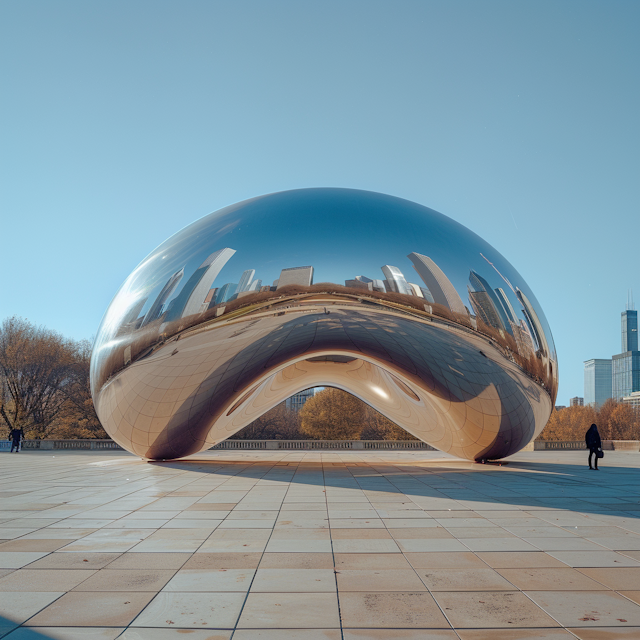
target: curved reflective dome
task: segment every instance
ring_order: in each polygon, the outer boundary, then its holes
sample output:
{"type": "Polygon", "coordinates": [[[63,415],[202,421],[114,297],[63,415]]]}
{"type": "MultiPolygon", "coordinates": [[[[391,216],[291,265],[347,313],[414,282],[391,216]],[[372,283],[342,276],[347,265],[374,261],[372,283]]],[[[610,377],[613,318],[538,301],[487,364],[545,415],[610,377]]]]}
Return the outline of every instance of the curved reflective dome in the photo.
{"type": "Polygon", "coordinates": [[[349,189],[320,188],[288,191],[249,199],[208,215],[175,234],[144,259],[122,285],[105,314],[95,342],[91,366],[92,393],[98,414],[108,434],[124,448],[149,459],[170,459],[201,451],[227,438],[287,397],[312,386],[334,386],[351,392],[420,439],[444,451],[469,459],[500,458],[519,450],[542,430],[554,404],[557,387],[556,352],[545,316],[530,288],[503,256],[470,230],[432,209],[389,195],[349,189]]]}

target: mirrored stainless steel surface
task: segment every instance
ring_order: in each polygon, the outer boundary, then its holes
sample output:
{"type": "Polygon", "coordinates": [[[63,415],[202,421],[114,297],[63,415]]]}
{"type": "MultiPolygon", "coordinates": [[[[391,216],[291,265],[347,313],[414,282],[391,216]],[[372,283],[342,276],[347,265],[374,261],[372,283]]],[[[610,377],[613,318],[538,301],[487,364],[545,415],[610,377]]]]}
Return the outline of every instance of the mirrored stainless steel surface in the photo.
{"type": "Polygon", "coordinates": [[[468,459],[501,458],[519,450],[542,430],[554,404],[557,391],[557,356],[547,321],[532,291],[504,257],[474,233],[446,216],[416,203],[383,194],[348,189],[320,188],[274,193],[234,204],[199,220],[175,234],[144,259],[122,285],[105,314],[95,341],[91,366],[92,393],[98,414],[108,434],[127,450],[149,459],[170,459],[202,451],[227,438],[287,397],[313,386],[335,386],[354,394],[420,439],[444,451],[468,459]]]}

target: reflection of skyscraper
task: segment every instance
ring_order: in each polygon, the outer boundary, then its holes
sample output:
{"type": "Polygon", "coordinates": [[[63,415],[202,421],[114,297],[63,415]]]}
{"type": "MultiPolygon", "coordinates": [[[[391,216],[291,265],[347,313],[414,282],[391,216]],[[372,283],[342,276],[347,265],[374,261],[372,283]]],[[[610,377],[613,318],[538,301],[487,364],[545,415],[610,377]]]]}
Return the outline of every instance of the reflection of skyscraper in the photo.
{"type": "Polygon", "coordinates": [[[190,277],[180,292],[172,302],[164,321],[169,322],[198,313],[203,302],[214,281],[224,266],[236,251],[229,248],[225,248],[211,254],[190,277]]]}
{"type": "Polygon", "coordinates": [[[249,290],[251,284],[255,273],[254,268],[249,270],[245,270],[242,274],[239,282],[236,289],[235,293],[243,292],[249,290]]]}
{"type": "Polygon", "coordinates": [[[314,388],[308,389],[298,393],[292,396],[286,400],[286,407],[293,410],[297,412],[303,407],[307,400],[314,396],[314,388]]]}
{"type": "Polygon", "coordinates": [[[500,331],[505,328],[501,320],[496,308],[487,291],[483,290],[477,291],[473,291],[469,286],[468,290],[469,300],[476,316],[485,324],[500,331]]]}
{"type": "Polygon", "coordinates": [[[308,287],[313,283],[313,274],[314,270],[312,266],[304,266],[300,267],[296,267],[283,269],[277,282],[277,289],[280,289],[285,286],[290,285],[296,285],[308,287]]]}
{"type": "MultiPolygon", "coordinates": [[[[505,330],[512,334],[508,316],[499,297],[486,280],[476,272],[472,270],[470,273],[469,281],[475,293],[476,304],[482,306],[489,319],[484,321],[491,326],[499,330],[505,330]]],[[[470,300],[473,306],[472,294],[470,292],[470,300]]]]}
{"type": "Polygon", "coordinates": [[[178,285],[183,277],[184,273],[184,267],[173,274],[169,279],[160,292],[144,318],[141,327],[159,318],[163,311],[163,307],[167,300],[178,285]]]}
{"type": "Polygon", "coordinates": [[[499,301],[503,311],[507,318],[509,323],[513,323],[517,324],[518,320],[515,311],[512,306],[505,291],[501,288],[496,288],[494,291],[499,301]]]}
{"type": "Polygon", "coordinates": [[[584,362],[584,404],[587,406],[593,406],[598,409],[604,402],[612,397],[612,359],[592,359],[584,362]]]}
{"type": "Polygon", "coordinates": [[[136,322],[148,298],[149,297],[145,297],[137,301],[135,305],[129,310],[122,320],[121,327],[124,327],[131,324],[136,322]]]}
{"type": "Polygon", "coordinates": [[[262,281],[261,279],[257,279],[252,281],[247,291],[259,291],[262,285],[262,281]]]}
{"type": "Polygon", "coordinates": [[[202,313],[211,307],[215,305],[215,298],[218,292],[218,288],[212,288],[208,292],[202,305],[200,311],[202,313]]]}
{"type": "Polygon", "coordinates": [[[385,277],[385,284],[388,288],[389,292],[392,292],[404,294],[412,293],[404,276],[400,269],[394,266],[388,265],[384,265],[381,269],[385,277]]]}
{"type": "Polygon", "coordinates": [[[365,282],[361,280],[356,278],[356,279],[345,280],[345,287],[360,289],[366,291],[373,291],[372,282],[365,282]]]}
{"type": "Polygon", "coordinates": [[[522,305],[527,324],[535,343],[537,343],[536,348],[542,351],[542,355],[549,356],[550,354],[549,346],[546,339],[545,334],[540,321],[532,305],[524,293],[516,286],[515,292],[518,299],[522,305]]]}
{"type": "Polygon", "coordinates": [[[460,296],[451,282],[440,268],[436,264],[432,259],[419,253],[413,252],[407,256],[412,261],[414,268],[429,290],[434,302],[445,306],[454,312],[467,315],[467,310],[460,296]]]}
{"type": "Polygon", "coordinates": [[[230,297],[234,294],[237,283],[227,283],[220,287],[215,299],[215,304],[220,304],[228,301],[230,297]]]}

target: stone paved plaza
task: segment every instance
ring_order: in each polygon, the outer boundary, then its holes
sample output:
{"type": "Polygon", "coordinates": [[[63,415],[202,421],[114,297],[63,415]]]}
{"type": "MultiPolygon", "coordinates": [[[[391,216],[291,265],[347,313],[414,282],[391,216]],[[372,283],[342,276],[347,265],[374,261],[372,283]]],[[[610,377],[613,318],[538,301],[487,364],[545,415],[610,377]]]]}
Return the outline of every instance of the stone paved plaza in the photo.
{"type": "Polygon", "coordinates": [[[211,452],[172,463],[146,463],[124,452],[26,452],[0,455],[0,636],[15,640],[58,639],[187,640],[343,640],[428,639],[442,640],[597,639],[640,639],[640,454],[607,451],[600,472],[588,471],[585,452],[521,452],[503,466],[471,464],[436,453],[399,451],[386,453],[211,452]]]}

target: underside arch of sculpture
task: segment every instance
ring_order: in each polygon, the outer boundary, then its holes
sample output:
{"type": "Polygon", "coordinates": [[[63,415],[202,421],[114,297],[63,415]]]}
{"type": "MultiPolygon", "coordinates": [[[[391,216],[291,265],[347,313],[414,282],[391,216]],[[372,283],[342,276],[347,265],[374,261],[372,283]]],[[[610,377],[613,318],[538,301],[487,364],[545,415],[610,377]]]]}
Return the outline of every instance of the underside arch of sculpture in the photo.
{"type": "Polygon", "coordinates": [[[496,250],[464,226],[424,206],[383,194],[355,190],[322,188],[280,192],[238,203],[202,218],[175,234],[142,261],[120,288],[105,314],[94,345],[91,367],[92,394],[99,418],[108,434],[126,449],[147,459],[172,459],[202,451],[232,435],[293,394],[316,386],[333,386],[352,393],[421,440],[445,452],[471,460],[502,458],[519,450],[540,432],[550,416],[557,391],[557,358],[551,333],[539,303],[518,272],[496,250]]]}

